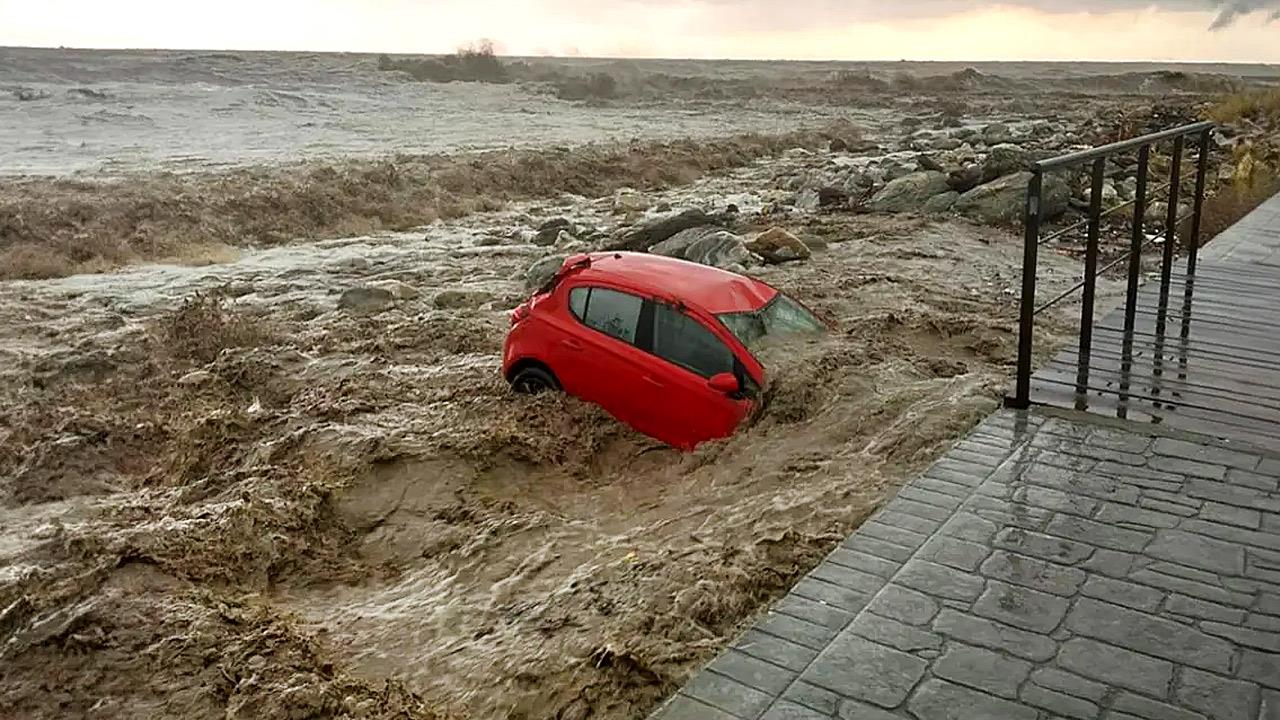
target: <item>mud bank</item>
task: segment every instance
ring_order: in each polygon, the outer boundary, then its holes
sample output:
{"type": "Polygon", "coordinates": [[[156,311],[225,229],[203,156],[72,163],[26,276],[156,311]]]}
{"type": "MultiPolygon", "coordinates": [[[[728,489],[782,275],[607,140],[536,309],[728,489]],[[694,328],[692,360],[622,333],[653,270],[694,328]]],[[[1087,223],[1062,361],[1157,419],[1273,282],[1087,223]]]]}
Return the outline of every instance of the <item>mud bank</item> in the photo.
{"type": "Polygon", "coordinates": [[[833,137],[857,138],[856,129],[840,122],[821,129],[771,135],[749,134],[714,140],[686,140],[505,151],[447,156],[418,156],[249,169],[215,174],[148,174],[109,179],[13,179],[0,181],[0,279],[57,277],[84,272],[98,272],[137,262],[167,260],[196,263],[231,260],[240,249],[406,228],[502,207],[508,202],[571,193],[595,198],[626,186],[650,190],[689,183],[709,173],[742,166],[791,148],[823,146],[833,137]]]}

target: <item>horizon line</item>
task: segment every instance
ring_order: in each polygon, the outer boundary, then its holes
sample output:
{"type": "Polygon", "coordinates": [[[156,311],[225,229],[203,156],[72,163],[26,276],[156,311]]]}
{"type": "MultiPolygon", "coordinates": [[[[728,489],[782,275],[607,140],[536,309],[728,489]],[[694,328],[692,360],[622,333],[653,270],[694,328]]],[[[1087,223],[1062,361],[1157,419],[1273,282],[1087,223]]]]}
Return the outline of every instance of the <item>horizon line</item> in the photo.
{"type": "MultiPolygon", "coordinates": [[[[952,64],[975,63],[1004,64],[1028,63],[1045,64],[1114,64],[1227,65],[1275,67],[1280,69],[1280,63],[1257,60],[1181,60],[1148,58],[1134,59],[1046,59],[1036,58],[1014,59],[913,59],[909,58],[887,59],[846,59],[840,58],[818,59],[803,59],[776,57],[723,57],[576,55],[511,55],[495,53],[497,58],[519,60],[672,61],[695,62],[743,62],[815,64],[850,63],[884,63],[952,64]]],[[[444,52],[368,50],[335,50],[208,47],[102,47],[55,45],[7,45],[0,43],[0,50],[31,50],[109,52],[182,52],[292,54],[416,56],[441,57],[455,54],[456,50],[444,52]]]]}

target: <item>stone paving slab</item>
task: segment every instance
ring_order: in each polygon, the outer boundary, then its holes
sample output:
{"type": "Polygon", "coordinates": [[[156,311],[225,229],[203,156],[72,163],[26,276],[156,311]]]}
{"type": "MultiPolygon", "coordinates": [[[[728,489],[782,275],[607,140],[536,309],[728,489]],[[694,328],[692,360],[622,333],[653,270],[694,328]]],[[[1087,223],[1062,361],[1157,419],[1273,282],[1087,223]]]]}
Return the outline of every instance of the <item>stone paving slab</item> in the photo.
{"type": "Polygon", "coordinates": [[[821,718],[947,720],[1280,720],[1280,456],[1193,436],[1071,412],[1005,410],[992,415],[925,473],[907,486],[653,716],[658,720],[817,720],[821,718]]]}

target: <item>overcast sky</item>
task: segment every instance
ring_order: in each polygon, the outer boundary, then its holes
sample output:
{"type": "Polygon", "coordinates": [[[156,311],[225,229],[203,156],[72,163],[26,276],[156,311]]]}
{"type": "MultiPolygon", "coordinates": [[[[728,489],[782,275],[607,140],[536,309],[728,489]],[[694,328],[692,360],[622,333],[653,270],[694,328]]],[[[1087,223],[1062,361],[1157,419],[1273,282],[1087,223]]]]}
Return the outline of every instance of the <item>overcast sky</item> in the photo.
{"type": "Polygon", "coordinates": [[[984,60],[1039,59],[1161,60],[1280,62],[1280,0],[917,0],[225,0],[198,2],[175,0],[0,0],[0,45],[374,51],[385,52],[447,52],[479,38],[492,38],[506,54],[724,58],[984,60]]]}

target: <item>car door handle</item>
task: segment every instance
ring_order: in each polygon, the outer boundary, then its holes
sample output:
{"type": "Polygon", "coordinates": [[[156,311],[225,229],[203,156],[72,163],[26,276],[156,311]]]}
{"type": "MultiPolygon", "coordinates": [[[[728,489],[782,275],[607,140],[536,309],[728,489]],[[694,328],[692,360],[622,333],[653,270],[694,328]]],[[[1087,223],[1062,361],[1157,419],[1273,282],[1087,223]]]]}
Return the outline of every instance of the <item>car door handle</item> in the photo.
{"type": "Polygon", "coordinates": [[[577,340],[570,339],[562,341],[562,345],[566,348],[573,351],[580,351],[584,349],[584,346],[577,340]]]}

